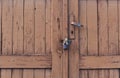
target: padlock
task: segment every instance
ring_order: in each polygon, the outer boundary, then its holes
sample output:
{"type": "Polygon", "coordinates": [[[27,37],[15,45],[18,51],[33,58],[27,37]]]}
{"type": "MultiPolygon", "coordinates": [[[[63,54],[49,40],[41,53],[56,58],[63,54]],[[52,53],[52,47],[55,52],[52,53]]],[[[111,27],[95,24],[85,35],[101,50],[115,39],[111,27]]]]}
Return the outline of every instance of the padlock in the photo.
{"type": "Polygon", "coordinates": [[[72,41],[67,38],[65,38],[65,40],[63,42],[63,48],[64,50],[68,50],[70,45],[72,41]]]}

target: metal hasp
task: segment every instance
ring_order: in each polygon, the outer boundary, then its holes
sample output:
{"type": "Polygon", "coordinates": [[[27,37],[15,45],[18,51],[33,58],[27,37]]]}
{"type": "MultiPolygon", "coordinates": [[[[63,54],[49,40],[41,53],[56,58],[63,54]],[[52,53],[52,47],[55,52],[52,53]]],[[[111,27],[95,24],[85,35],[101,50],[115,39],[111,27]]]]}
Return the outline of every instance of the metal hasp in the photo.
{"type": "Polygon", "coordinates": [[[63,42],[63,48],[64,50],[68,50],[70,45],[72,41],[67,38],[65,38],[63,42]]]}
{"type": "Polygon", "coordinates": [[[73,26],[81,27],[83,26],[79,23],[71,22],[72,27],[73,26]]]}

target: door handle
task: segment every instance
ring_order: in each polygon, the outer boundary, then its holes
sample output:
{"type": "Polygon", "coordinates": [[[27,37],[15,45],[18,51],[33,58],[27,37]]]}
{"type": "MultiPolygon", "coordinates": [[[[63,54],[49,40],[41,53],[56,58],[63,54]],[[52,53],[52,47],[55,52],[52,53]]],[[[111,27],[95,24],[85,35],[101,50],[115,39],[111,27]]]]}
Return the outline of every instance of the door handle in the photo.
{"type": "Polygon", "coordinates": [[[74,26],[78,27],[82,27],[84,26],[79,23],[73,22],[71,22],[71,25],[74,26]]]}

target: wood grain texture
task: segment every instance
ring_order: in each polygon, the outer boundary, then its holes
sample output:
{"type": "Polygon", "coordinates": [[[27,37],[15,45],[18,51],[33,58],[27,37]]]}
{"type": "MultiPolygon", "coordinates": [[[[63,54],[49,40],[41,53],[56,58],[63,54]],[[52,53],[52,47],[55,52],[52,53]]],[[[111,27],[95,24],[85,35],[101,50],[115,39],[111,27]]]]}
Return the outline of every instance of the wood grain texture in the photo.
{"type": "Polygon", "coordinates": [[[41,55],[45,54],[45,26],[46,12],[45,13],[46,9],[45,6],[46,8],[46,3],[45,2],[47,1],[43,0],[35,0],[35,54],[38,54],[36,53],[41,54],[43,54],[41,55]]]}
{"type": "Polygon", "coordinates": [[[12,16],[12,9],[13,11],[12,4],[12,0],[3,0],[2,3],[2,54],[7,54],[5,55],[10,54],[12,54],[12,19],[13,21],[12,16]]]}
{"type": "MultiPolygon", "coordinates": [[[[0,56],[0,68],[51,68],[52,65],[51,64],[52,61],[51,56],[0,56]],[[3,61],[2,59],[4,59],[4,63],[3,61]]],[[[107,69],[120,68],[120,61],[119,63],[120,56],[82,56],[80,57],[80,61],[79,68],[82,69],[107,69]]]]}
{"type": "Polygon", "coordinates": [[[46,43],[45,41],[46,48],[46,52],[47,56],[49,54],[51,54],[51,34],[52,36],[51,31],[51,25],[52,27],[51,22],[51,8],[52,10],[51,5],[51,1],[53,0],[46,0],[46,28],[45,32],[46,36],[46,43]]]}
{"type": "Polygon", "coordinates": [[[22,69],[13,69],[12,76],[12,78],[22,78],[23,77],[23,73],[22,69]]]}
{"type": "MultiPolygon", "coordinates": [[[[51,29],[52,28],[51,21],[51,12],[52,6],[51,8],[52,2],[52,0],[46,0],[46,17],[45,26],[46,26],[45,33],[45,39],[46,37],[45,46],[45,51],[46,55],[51,55],[52,50],[51,52],[51,47],[52,41],[51,43],[52,38],[51,40],[52,36],[51,29]]],[[[45,78],[51,78],[51,69],[45,69],[45,78]]]]}
{"type": "MultiPolygon", "coordinates": [[[[34,0],[25,0],[24,3],[24,54],[34,54],[35,52],[35,25],[33,24],[35,24],[34,20],[35,22],[34,12],[34,8],[35,4],[34,6],[34,0]]],[[[23,72],[23,78],[33,78],[33,73],[34,75],[33,70],[34,69],[24,69],[23,72]]]]}
{"type": "MultiPolygon", "coordinates": [[[[46,0],[34,0],[35,4],[35,10],[34,8],[35,14],[35,53],[33,54],[45,55],[46,51],[46,0]]],[[[34,72],[35,78],[45,78],[45,73],[46,69],[34,69],[34,72]]]]}
{"type": "MultiPolygon", "coordinates": [[[[12,54],[12,44],[13,46],[12,41],[12,21],[13,23],[12,19],[13,21],[12,17],[12,13],[13,11],[12,2],[13,4],[12,0],[2,0],[2,54],[8,55],[6,54],[12,54]]],[[[11,78],[11,69],[1,69],[1,78],[11,78]]]]}
{"type": "Polygon", "coordinates": [[[87,31],[88,33],[87,28],[88,28],[87,25],[87,1],[86,0],[82,1],[84,0],[80,0],[79,3],[79,17],[81,25],[82,25],[84,26],[80,28],[80,34],[79,32],[80,40],[79,38],[80,44],[80,55],[85,56],[87,55],[88,51],[88,44],[87,46],[88,42],[87,37],[87,31]]]}
{"type": "MultiPolygon", "coordinates": [[[[20,54],[18,55],[23,54],[23,0],[14,0],[13,3],[13,54],[17,54],[15,55],[20,54]]],[[[22,69],[13,69],[12,78],[22,78],[23,74],[23,73],[22,69]]]]}
{"type": "Polygon", "coordinates": [[[37,78],[45,78],[45,70],[43,69],[35,69],[34,73],[34,77],[37,78]]]}
{"type": "Polygon", "coordinates": [[[24,3],[24,54],[34,54],[34,46],[35,48],[34,43],[35,45],[34,41],[35,43],[34,38],[34,33],[35,35],[34,30],[34,0],[25,0],[24,3]]]}
{"type": "Polygon", "coordinates": [[[78,19],[78,0],[69,0],[69,28],[71,29],[68,31],[72,32],[72,31],[75,33],[71,34],[70,32],[69,35],[71,37],[73,36],[71,35],[75,34],[75,39],[73,40],[72,41],[69,51],[69,77],[72,78],[79,78],[79,45],[78,36],[78,32],[79,28],[77,26],[76,28],[75,26],[75,30],[71,30],[72,29],[74,29],[74,26],[70,25],[71,22],[76,22],[77,24],[79,20],[78,19]]]}
{"type": "Polygon", "coordinates": [[[24,69],[23,72],[23,78],[34,78],[34,73],[32,69],[24,69]]]}
{"type": "MultiPolygon", "coordinates": [[[[87,19],[88,33],[88,55],[98,55],[98,28],[97,23],[98,25],[97,20],[97,0],[87,0],[87,19]]],[[[91,78],[98,78],[98,70],[88,70],[88,77],[91,78]]]]}
{"type": "Polygon", "coordinates": [[[67,2],[67,0],[52,0],[52,17],[51,15],[52,19],[52,44],[53,42],[52,47],[52,76],[50,77],[55,78],[68,78],[68,51],[63,51],[63,47],[61,46],[63,46],[63,42],[62,42],[67,36],[67,28],[68,30],[67,23],[68,23],[67,20],[67,5],[68,7],[67,2]]]}
{"type": "Polygon", "coordinates": [[[0,56],[0,60],[1,58],[0,63],[0,68],[51,68],[51,56],[0,56]]]}
{"type": "MultiPolygon", "coordinates": [[[[82,25],[84,26],[80,28],[79,38],[80,36],[79,40],[80,48],[80,56],[87,56],[88,50],[88,44],[87,46],[88,42],[87,38],[88,40],[87,35],[87,31],[88,33],[87,28],[87,0],[80,0],[79,3],[79,19],[81,20],[79,20],[81,24],[82,25]]],[[[80,70],[79,75],[80,75],[79,78],[88,78],[88,71],[86,70],[80,70]]]]}
{"type": "Polygon", "coordinates": [[[117,45],[119,45],[118,49],[120,53],[120,0],[118,0],[118,14],[119,18],[118,16],[118,21],[119,33],[118,32],[119,36],[119,44],[117,45]]]}
{"type": "Polygon", "coordinates": [[[2,54],[2,0],[0,0],[0,20],[1,18],[0,25],[0,54],[2,54]]]}
{"type": "MultiPolygon", "coordinates": [[[[108,10],[107,4],[108,5],[106,0],[98,0],[98,18],[99,16],[98,24],[99,30],[98,34],[99,38],[99,56],[103,55],[107,55],[109,53],[108,50],[109,50],[108,43],[109,39],[108,41],[108,19],[107,18],[108,14],[107,10],[108,10]]],[[[99,77],[104,78],[108,78],[109,76],[109,70],[99,70],[99,77]]]]}
{"type": "Polygon", "coordinates": [[[13,5],[13,54],[23,54],[23,0],[14,0],[13,5]]]}
{"type": "MultiPolygon", "coordinates": [[[[68,0],[63,0],[63,16],[62,21],[63,19],[62,32],[61,31],[62,34],[62,39],[68,38],[68,0]]],[[[62,76],[63,74],[62,78],[69,78],[68,74],[69,76],[69,66],[68,63],[69,65],[68,61],[69,63],[68,58],[69,51],[65,50],[67,51],[63,50],[62,59],[62,76]]]]}
{"type": "MultiPolygon", "coordinates": [[[[119,65],[120,59],[119,61],[120,57],[120,56],[81,56],[80,59],[81,59],[80,62],[80,69],[111,69],[115,68],[117,68],[115,69],[120,68],[120,63],[119,65]]],[[[104,70],[102,70],[102,71],[103,71],[104,70]]],[[[105,70],[105,72],[106,72],[106,71],[105,70]]]]}
{"type": "MultiPolygon", "coordinates": [[[[118,25],[118,5],[117,1],[109,0],[108,1],[108,20],[109,34],[108,32],[109,36],[109,51],[108,55],[115,55],[119,54],[118,47],[118,38],[119,40],[118,35],[118,28],[119,30],[118,25]]],[[[118,75],[119,71],[120,70],[114,69],[116,70],[111,70],[109,71],[110,77],[111,78],[119,78],[119,73],[118,75]]]]}
{"type": "Polygon", "coordinates": [[[45,76],[45,78],[52,78],[51,75],[51,69],[46,69],[45,76]]]}

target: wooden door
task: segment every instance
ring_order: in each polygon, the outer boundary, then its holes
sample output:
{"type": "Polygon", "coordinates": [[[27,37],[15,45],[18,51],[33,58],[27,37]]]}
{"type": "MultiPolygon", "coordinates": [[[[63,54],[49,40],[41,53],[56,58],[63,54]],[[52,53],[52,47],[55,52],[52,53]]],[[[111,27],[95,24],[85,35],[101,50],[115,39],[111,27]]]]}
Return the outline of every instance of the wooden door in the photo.
{"type": "Polygon", "coordinates": [[[119,78],[120,58],[119,53],[119,45],[120,37],[119,32],[120,28],[119,26],[120,0],[0,0],[0,78],[57,78],[119,78]],[[63,41],[67,38],[72,41],[69,48],[66,50],[63,49],[63,41]],[[72,22],[79,23],[83,26],[80,27],[71,25],[72,22]]]}
{"type": "Polygon", "coordinates": [[[69,26],[69,30],[70,28],[69,34],[70,38],[74,38],[70,47],[69,54],[69,78],[118,78],[120,77],[119,73],[120,63],[120,55],[119,57],[120,52],[119,42],[120,41],[119,36],[120,36],[119,33],[120,25],[119,27],[120,5],[120,1],[118,0],[69,0],[69,25],[72,21],[78,23],[79,23],[83,26],[81,27],[77,27],[70,25],[69,26]]]}
{"type": "Polygon", "coordinates": [[[62,42],[64,38],[68,37],[67,28],[68,30],[68,24],[67,26],[68,20],[68,13],[67,0],[0,0],[0,55],[0,78],[68,78],[68,51],[63,51],[62,44],[62,42]]]}

